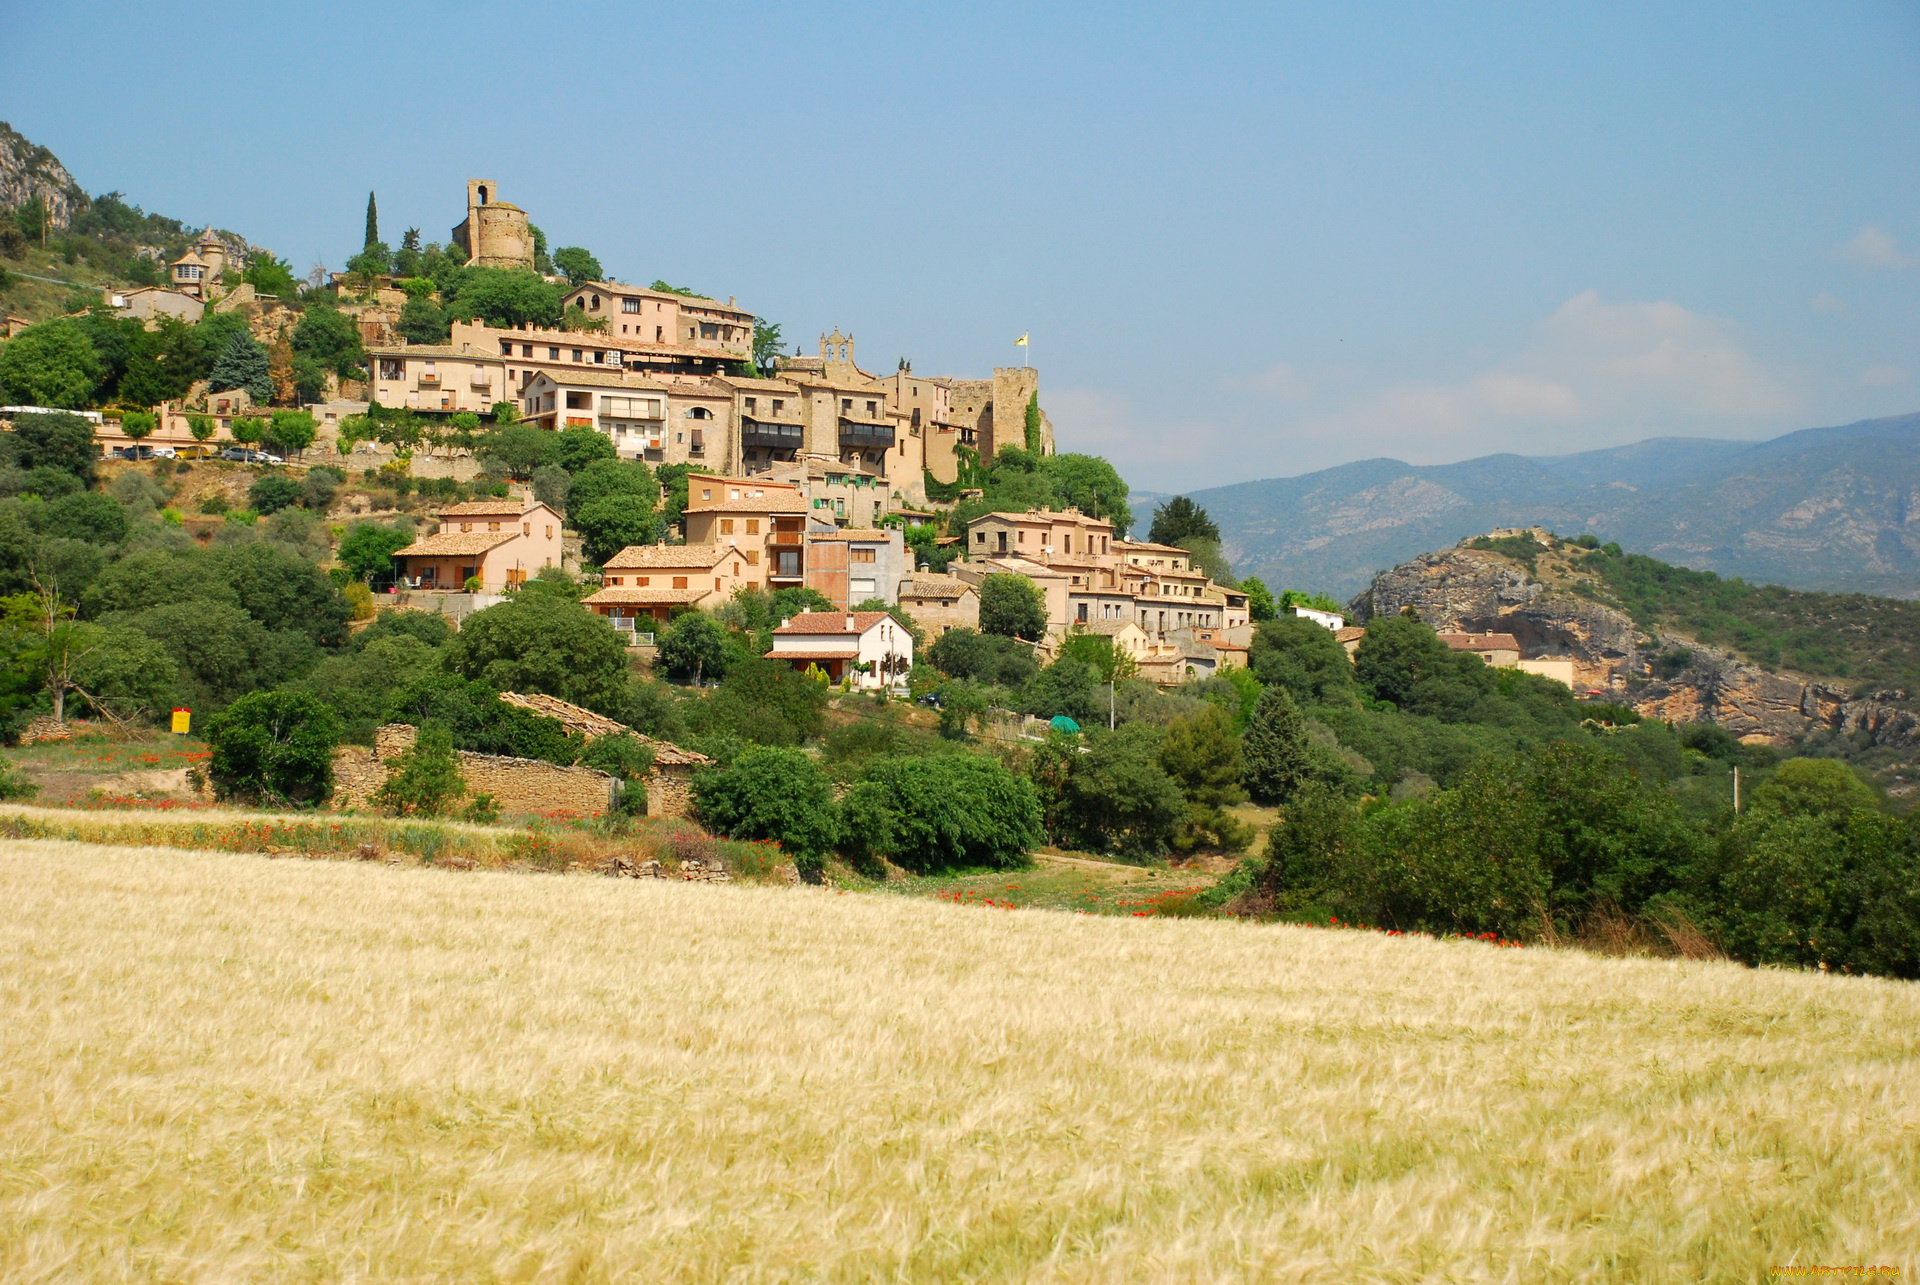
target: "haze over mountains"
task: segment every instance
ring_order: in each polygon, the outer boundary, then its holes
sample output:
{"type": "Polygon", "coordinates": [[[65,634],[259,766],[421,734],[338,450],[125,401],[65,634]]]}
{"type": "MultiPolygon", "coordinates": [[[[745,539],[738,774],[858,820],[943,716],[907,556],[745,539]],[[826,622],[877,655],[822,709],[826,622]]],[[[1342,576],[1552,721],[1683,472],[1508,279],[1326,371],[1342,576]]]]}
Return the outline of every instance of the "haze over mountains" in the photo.
{"type": "MultiPolygon", "coordinates": [[[[1361,461],[1292,478],[1271,479],[1190,492],[1217,522],[1236,574],[1260,576],[1271,588],[1293,587],[1349,596],[1363,589],[1374,572],[1497,526],[1541,525],[1567,536],[1587,532],[1672,563],[1794,588],[1920,598],[1920,413],[1806,430],[1761,443],[1674,437],[1559,457],[1488,456],[1449,465],[1417,467],[1386,458],[1361,461]]],[[[1152,501],[1136,496],[1144,520],[1150,520],[1152,501]]]]}

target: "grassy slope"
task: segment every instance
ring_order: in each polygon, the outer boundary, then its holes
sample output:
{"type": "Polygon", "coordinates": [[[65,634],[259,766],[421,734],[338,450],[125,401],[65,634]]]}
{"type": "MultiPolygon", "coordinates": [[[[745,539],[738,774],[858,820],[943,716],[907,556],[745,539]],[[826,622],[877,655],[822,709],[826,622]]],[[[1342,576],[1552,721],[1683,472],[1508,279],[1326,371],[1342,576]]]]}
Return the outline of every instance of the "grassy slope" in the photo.
{"type": "Polygon", "coordinates": [[[1912,1263],[1920,1249],[1920,990],[1904,984],[1216,922],[1098,918],[825,893],[477,874],[41,843],[0,843],[0,1005],[0,1275],[13,1279],[1004,1279],[1758,1278],[1771,1263],[1912,1263]]]}

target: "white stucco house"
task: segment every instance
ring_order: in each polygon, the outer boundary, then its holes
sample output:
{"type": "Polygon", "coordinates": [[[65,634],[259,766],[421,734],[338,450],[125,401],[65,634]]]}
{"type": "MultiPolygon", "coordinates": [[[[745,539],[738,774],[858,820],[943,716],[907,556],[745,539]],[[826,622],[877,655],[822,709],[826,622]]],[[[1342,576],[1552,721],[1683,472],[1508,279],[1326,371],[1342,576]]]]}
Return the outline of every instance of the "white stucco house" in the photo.
{"type": "Polygon", "coordinates": [[[774,631],[774,647],[765,657],[788,662],[801,671],[815,664],[834,681],[850,676],[855,686],[868,689],[884,687],[911,668],[913,661],[913,636],[887,613],[882,612],[803,613],[784,621],[774,631]]]}

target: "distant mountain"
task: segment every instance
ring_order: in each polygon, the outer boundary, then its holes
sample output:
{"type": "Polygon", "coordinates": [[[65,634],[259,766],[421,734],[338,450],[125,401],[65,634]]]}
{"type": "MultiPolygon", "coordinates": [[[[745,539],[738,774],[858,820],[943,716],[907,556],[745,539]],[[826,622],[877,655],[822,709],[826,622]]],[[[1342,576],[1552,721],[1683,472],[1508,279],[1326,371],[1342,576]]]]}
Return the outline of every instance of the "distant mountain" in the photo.
{"type": "MultiPolygon", "coordinates": [[[[1293,478],[1269,479],[1190,493],[1220,525],[1226,553],[1239,574],[1260,576],[1271,588],[1294,587],[1348,596],[1364,588],[1375,571],[1495,527],[1541,525],[1565,535],[1589,532],[1675,564],[1796,588],[1920,598],[1920,413],[1798,432],[1762,443],[1680,438],[1653,439],[1624,447],[1553,457],[1495,455],[1444,466],[1413,466],[1389,459],[1366,460],[1293,478]]],[[[1145,522],[1158,496],[1135,496],[1145,522]]]]}

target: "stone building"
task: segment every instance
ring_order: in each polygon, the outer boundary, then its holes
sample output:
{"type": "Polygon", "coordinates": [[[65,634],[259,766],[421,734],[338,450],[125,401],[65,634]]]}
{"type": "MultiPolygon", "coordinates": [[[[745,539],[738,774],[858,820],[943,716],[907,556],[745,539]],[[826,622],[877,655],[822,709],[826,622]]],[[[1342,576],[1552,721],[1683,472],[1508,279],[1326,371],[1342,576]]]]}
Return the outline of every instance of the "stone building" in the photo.
{"type": "Polygon", "coordinates": [[[775,483],[763,478],[734,478],[690,473],[683,525],[687,545],[736,545],[747,561],[746,582],[768,590],[803,586],[806,579],[806,538],[808,502],[797,486],[775,483]]]}
{"type": "Polygon", "coordinates": [[[467,183],[467,213],[462,222],[451,230],[452,242],[464,250],[473,264],[484,267],[533,269],[534,263],[534,243],[527,213],[519,207],[498,199],[498,184],[492,180],[472,179],[467,183]]]}
{"type": "Polygon", "coordinates": [[[228,264],[227,246],[208,228],[188,252],[168,265],[173,290],[204,302],[219,293],[219,281],[228,264]]]}
{"type": "Polygon", "coordinates": [[[844,611],[876,597],[892,606],[908,564],[901,532],[893,529],[827,528],[815,527],[806,531],[806,585],[844,611]]]}
{"type": "Polygon", "coordinates": [[[756,316],[729,298],[724,304],[714,299],[610,282],[586,282],[563,295],[562,310],[578,307],[590,322],[606,322],[604,333],[610,338],[706,350],[724,355],[731,362],[750,360],[756,316]]]}
{"type": "Polygon", "coordinates": [[[477,350],[463,343],[367,347],[371,399],[385,406],[444,413],[460,412],[487,413],[496,401],[512,398],[502,359],[483,349],[477,350]]]}
{"type": "Polygon", "coordinates": [[[710,611],[730,600],[735,588],[756,583],[758,567],[749,563],[745,553],[731,543],[707,544],[631,546],[610,557],[602,569],[602,588],[582,601],[584,606],[607,619],[622,632],[636,629],[636,622],[647,621],[646,629],[666,623],[673,612],[693,608],[710,611]]]}
{"type": "Polygon", "coordinates": [[[421,537],[394,553],[403,578],[415,588],[461,591],[468,580],[478,578],[483,592],[497,592],[523,583],[544,568],[561,566],[564,548],[560,516],[545,504],[509,497],[454,504],[435,513],[441,524],[437,533],[421,537]]]}

